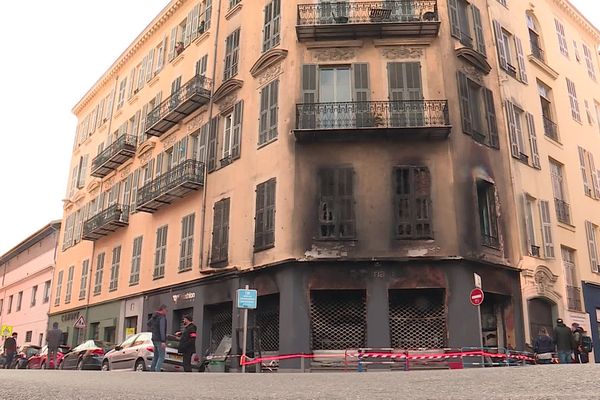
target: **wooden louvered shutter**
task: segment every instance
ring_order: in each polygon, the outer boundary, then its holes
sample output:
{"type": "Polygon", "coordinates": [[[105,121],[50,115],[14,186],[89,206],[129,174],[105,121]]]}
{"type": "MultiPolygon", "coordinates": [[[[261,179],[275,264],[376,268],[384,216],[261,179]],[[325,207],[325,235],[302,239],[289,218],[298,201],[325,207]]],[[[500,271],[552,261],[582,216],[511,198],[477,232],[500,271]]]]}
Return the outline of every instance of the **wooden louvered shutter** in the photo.
{"type": "Polygon", "coordinates": [[[371,120],[372,120],[369,105],[370,96],[369,83],[369,71],[367,63],[361,63],[357,64],[353,64],[353,78],[354,76],[353,88],[354,92],[353,99],[356,105],[355,113],[356,123],[356,127],[367,127],[372,125],[371,120]]]}
{"type": "Polygon", "coordinates": [[[314,129],[316,126],[317,105],[311,105],[318,101],[317,84],[317,65],[306,64],[302,66],[302,102],[304,103],[301,110],[297,110],[297,118],[299,118],[298,129],[314,129]]]}
{"type": "Polygon", "coordinates": [[[526,71],[526,65],[523,50],[522,44],[521,40],[517,37],[515,35],[515,43],[517,58],[517,60],[519,68],[519,76],[520,80],[524,83],[528,83],[528,79],[526,71]]]}
{"type": "Polygon", "coordinates": [[[489,143],[491,147],[498,149],[499,147],[499,138],[497,125],[497,121],[494,102],[493,95],[492,91],[486,88],[483,88],[483,92],[484,96],[486,111],[486,115],[489,137],[489,143]]]}
{"type": "Polygon", "coordinates": [[[448,0],[448,5],[450,17],[451,27],[451,35],[459,39],[461,38],[461,31],[459,18],[458,7],[458,0],[448,0]]]}
{"type": "Polygon", "coordinates": [[[208,139],[208,153],[207,168],[209,172],[216,170],[217,152],[217,144],[218,122],[218,116],[211,118],[208,139]]]}
{"type": "Polygon", "coordinates": [[[470,95],[466,75],[461,72],[457,72],[458,89],[459,93],[463,132],[470,135],[473,131],[472,116],[470,106],[470,95]]]}
{"type": "Polygon", "coordinates": [[[595,235],[596,237],[595,226],[589,221],[585,221],[586,233],[588,245],[588,249],[590,261],[591,268],[593,272],[598,273],[599,271],[598,256],[598,252],[595,235]]]}
{"type": "Polygon", "coordinates": [[[512,156],[516,158],[520,158],[520,151],[518,142],[517,133],[516,123],[514,109],[512,103],[509,101],[505,101],[505,108],[507,116],[508,126],[509,130],[509,134],[511,145],[511,152],[512,156]]]}
{"type": "Polygon", "coordinates": [[[493,22],[493,26],[496,38],[496,44],[500,65],[505,71],[508,67],[507,60],[507,56],[505,50],[504,41],[502,33],[502,28],[498,21],[494,20],[493,22]]]}
{"type": "Polygon", "coordinates": [[[483,31],[481,15],[479,8],[473,5],[471,5],[473,16],[475,36],[476,38],[477,51],[484,56],[486,56],[485,38],[483,31]]]}
{"type": "Polygon", "coordinates": [[[537,141],[537,136],[535,127],[534,118],[532,114],[527,112],[526,117],[529,135],[530,144],[532,157],[532,165],[536,168],[540,169],[541,167],[540,159],[537,141]]]}
{"type": "Polygon", "coordinates": [[[243,123],[243,100],[234,105],[233,115],[232,138],[231,153],[232,159],[240,158],[241,152],[242,127],[243,123]]]}
{"type": "Polygon", "coordinates": [[[554,248],[552,236],[552,232],[549,202],[541,200],[540,203],[540,213],[542,225],[542,235],[544,247],[544,254],[546,258],[554,258],[554,248]]]}

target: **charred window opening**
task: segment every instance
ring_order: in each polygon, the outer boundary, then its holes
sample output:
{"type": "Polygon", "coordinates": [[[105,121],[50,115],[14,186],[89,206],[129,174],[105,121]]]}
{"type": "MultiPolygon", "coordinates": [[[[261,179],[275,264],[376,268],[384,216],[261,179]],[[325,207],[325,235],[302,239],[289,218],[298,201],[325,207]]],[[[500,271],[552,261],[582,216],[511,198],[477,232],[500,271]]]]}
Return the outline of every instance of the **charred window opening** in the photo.
{"type": "Polygon", "coordinates": [[[344,167],[340,168],[327,168],[319,171],[320,200],[319,205],[319,237],[322,239],[351,239],[356,237],[355,227],[353,185],[353,180],[354,170],[350,167],[344,167]]]}
{"type": "Polygon", "coordinates": [[[279,349],[279,294],[271,294],[273,295],[261,296],[258,299],[258,306],[256,312],[256,325],[260,334],[254,337],[261,341],[255,345],[255,349],[261,349],[261,351],[270,351],[277,352],[279,349]]]}
{"type": "Polygon", "coordinates": [[[477,191],[480,225],[482,244],[486,246],[497,248],[499,247],[499,240],[497,214],[496,201],[496,193],[494,185],[492,183],[481,180],[477,182],[477,191]]]}
{"type": "Polygon", "coordinates": [[[395,170],[395,205],[396,227],[396,237],[399,239],[433,239],[433,234],[431,220],[431,180],[430,173],[427,167],[397,167],[395,170]]]}
{"type": "Polygon", "coordinates": [[[336,350],[365,347],[366,343],[366,293],[362,290],[317,290],[311,292],[311,303],[310,307],[311,321],[311,350],[336,350]]]}
{"type": "Polygon", "coordinates": [[[208,316],[208,322],[210,327],[209,336],[209,352],[212,353],[216,350],[224,337],[231,337],[232,333],[232,303],[229,302],[206,306],[206,312],[208,316]]]}
{"type": "Polygon", "coordinates": [[[411,349],[420,348],[443,348],[447,346],[446,313],[443,289],[424,289],[420,290],[389,290],[389,322],[391,346],[395,348],[411,349]]]}

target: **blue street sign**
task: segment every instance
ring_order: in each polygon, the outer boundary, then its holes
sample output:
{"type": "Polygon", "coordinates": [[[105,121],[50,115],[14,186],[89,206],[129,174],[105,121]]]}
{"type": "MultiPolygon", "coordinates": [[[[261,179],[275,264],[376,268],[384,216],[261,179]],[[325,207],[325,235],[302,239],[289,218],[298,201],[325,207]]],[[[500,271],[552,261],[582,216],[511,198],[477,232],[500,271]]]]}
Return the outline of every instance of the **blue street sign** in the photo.
{"type": "Polygon", "coordinates": [[[257,309],[257,290],[253,289],[237,289],[237,307],[244,309],[257,309]]]}

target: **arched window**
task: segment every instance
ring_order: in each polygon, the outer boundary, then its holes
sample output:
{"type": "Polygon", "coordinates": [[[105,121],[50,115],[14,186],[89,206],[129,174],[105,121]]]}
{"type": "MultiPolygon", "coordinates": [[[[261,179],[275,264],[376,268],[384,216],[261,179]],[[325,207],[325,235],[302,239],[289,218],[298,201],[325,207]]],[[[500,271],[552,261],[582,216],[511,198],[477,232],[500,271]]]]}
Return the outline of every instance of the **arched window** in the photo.
{"type": "Polygon", "coordinates": [[[527,11],[526,16],[527,23],[529,34],[531,49],[531,54],[536,58],[541,61],[545,61],[545,59],[542,41],[541,34],[540,26],[537,20],[532,11],[527,11]]]}

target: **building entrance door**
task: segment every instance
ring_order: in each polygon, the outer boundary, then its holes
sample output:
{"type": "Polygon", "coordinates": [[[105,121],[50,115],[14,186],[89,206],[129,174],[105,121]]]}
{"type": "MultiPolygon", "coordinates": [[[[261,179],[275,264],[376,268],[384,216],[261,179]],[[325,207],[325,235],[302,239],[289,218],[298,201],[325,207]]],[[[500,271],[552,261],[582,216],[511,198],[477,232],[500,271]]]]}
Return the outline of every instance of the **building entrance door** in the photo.
{"type": "Polygon", "coordinates": [[[541,328],[544,327],[550,335],[553,331],[553,311],[554,303],[544,298],[533,298],[528,301],[528,309],[531,343],[532,343],[538,335],[541,328]]]}

